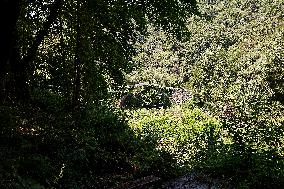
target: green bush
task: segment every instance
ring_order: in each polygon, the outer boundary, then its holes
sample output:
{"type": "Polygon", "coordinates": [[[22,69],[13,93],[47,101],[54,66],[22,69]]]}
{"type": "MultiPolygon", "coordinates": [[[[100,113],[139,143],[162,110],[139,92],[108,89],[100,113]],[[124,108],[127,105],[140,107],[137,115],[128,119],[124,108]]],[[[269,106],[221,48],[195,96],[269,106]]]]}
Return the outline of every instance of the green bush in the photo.
{"type": "Polygon", "coordinates": [[[140,68],[129,74],[128,83],[139,81],[154,83],[161,85],[177,87],[181,86],[192,93],[194,104],[203,112],[207,112],[205,118],[202,118],[203,113],[193,113],[192,106],[172,114],[168,113],[179,108],[173,107],[166,110],[139,110],[132,114],[131,124],[139,131],[141,136],[153,136],[158,143],[165,144],[165,149],[176,157],[179,166],[185,162],[199,170],[220,177],[232,178],[240,188],[277,188],[284,178],[282,173],[283,141],[283,33],[283,2],[278,0],[273,2],[265,0],[257,1],[240,0],[220,1],[211,2],[205,1],[199,1],[200,15],[193,15],[188,21],[188,27],[191,33],[190,41],[180,42],[158,28],[149,27],[149,31],[152,35],[137,45],[138,49],[138,54],[134,59],[140,68]],[[180,112],[189,111],[188,117],[180,112]],[[216,121],[211,121],[212,117],[216,118],[216,121]]]}
{"type": "Polygon", "coordinates": [[[128,111],[129,121],[130,126],[133,128],[138,138],[145,141],[147,145],[153,145],[154,148],[161,151],[165,151],[172,155],[176,161],[176,166],[179,167],[180,171],[188,171],[196,162],[196,154],[201,150],[209,148],[212,148],[217,140],[218,134],[220,131],[220,125],[218,121],[200,110],[195,108],[190,109],[185,104],[181,106],[177,105],[167,109],[153,109],[151,110],[143,109],[128,111]]]}

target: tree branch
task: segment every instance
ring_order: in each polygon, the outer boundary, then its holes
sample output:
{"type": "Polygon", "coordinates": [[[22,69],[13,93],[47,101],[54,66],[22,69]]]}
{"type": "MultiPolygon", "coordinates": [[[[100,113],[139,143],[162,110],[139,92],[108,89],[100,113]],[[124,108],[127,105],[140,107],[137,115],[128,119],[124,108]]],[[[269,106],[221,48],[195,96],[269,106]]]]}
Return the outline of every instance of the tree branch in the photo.
{"type": "Polygon", "coordinates": [[[62,5],[63,0],[55,0],[55,1],[52,7],[51,6],[50,14],[47,18],[47,21],[43,24],[43,28],[37,32],[37,34],[34,41],[31,46],[28,50],[27,54],[23,59],[23,64],[25,64],[25,68],[30,68],[30,64],[33,59],[34,58],[39,46],[43,40],[46,35],[48,34],[48,30],[49,30],[52,24],[56,19],[59,13],[60,9],[62,5]]]}

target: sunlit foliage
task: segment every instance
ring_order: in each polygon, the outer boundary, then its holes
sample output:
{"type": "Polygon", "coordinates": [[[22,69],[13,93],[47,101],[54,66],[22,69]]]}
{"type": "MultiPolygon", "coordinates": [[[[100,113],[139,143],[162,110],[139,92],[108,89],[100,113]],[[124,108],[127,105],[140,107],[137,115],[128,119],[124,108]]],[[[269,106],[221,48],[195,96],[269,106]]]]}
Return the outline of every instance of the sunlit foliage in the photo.
{"type": "MultiPolygon", "coordinates": [[[[284,22],[283,1],[271,1],[267,0],[257,1],[238,0],[230,1],[199,1],[200,15],[193,15],[188,21],[188,28],[191,34],[190,40],[182,42],[175,40],[171,35],[157,29],[149,28],[153,35],[139,44],[142,49],[135,60],[141,67],[129,76],[130,83],[139,81],[156,83],[160,85],[177,86],[185,88],[191,92],[194,104],[220,121],[222,130],[220,137],[223,141],[210,150],[199,154],[201,169],[215,174],[231,176],[240,181],[240,187],[277,187],[283,183],[282,161],[283,153],[283,55],[284,46],[283,41],[284,22]],[[177,72],[170,72],[171,68],[176,68],[177,72]],[[259,182],[254,180],[258,177],[263,179],[259,182]],[[275,178],[276,182],[270,183],[275,178]]],[[[162,123],[155,127],[164,128],[162,123]]]]}

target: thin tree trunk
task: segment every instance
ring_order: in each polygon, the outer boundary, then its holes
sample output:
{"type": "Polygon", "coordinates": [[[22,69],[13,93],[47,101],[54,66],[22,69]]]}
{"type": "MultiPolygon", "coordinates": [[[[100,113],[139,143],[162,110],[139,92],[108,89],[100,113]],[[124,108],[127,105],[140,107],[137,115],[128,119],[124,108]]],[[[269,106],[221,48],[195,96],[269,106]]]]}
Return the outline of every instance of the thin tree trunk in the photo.
{"type": "Polygon", "coordinates": [[[28,50],[27,54],[23,59],[23,63],[27,69],[31,67],[31,62],[34,58],[38,49],[39,45],[41,44],[44,39],[44,37],[48,35],[49,30],[51,26],[54,22],[58,16],[62,6],[62,0],[56,0],[51,8],[49,16],[48,15],[47,20],[43,25],[42,29],[38,31],[34,41],[31,46],[28,50]]]}
{"type": "Polygon", "coordinates": [[[56,19],[60,11],[63,0],[56,0],[50,10],[50,14],[47,18],[47,21],[43,25],[43,27],[37,34],[34,41],[29,48],[26,56],[21,60],[18,48],[16,47],[18,38],[17,34],[16,25],[20,12],[20,0],[3,0],[0,4],[0,24],[1,28],[0,33],[0,79],[1,84],[0,87],[0,102],[4,103],[5,99],[12,96],[17,99],[21,99],[25,100],[29,97],[28,74],[32,74],[31,63],[35,56],[39,46],[47,34],[49,29],[52,24],[56,19]],[[7,77],[9,78],[9,82],[7,82],[7,77]]]}
{"type": "Polygon", "coordinates": [[[75,63],[74,67],[75,73],[74,83],[73,100],[72,98],[73,107],[74,109],[78,109],[80,106],[80,100],[81,82],[81,63],[82,65],[81,58],[82,49],[81,34],[81,23],[79,15],[80,13],[80,2],[77,2],[77,11],[76,30],[76,40],[75,59],[75,63]]]}
{"type": "Polygon", "coordinates": [[[43,25],[42,29],[38,31],[34,40],[27,52],[27,55],[26,55],[18,66],[21,69],[15,69],[16,73],[14,74],[18,77],[16,77],[16,82],[17,94],[19,95],[23,95],[23,99],[25,100],[29,99],[30,96],[29,91],[28,80],[28,76],[33,74],[33,68],[31,64],[33,60],[36,56],[36,52],[38,51],[39,44],[40,45],[44,39],[44,37],[48,35],[49,30],[52,24],[54,23],[58,16],[62,6],[63,0],[56,0],[52,6],[50,10],[50,13],[46,21],[43,25]]]}

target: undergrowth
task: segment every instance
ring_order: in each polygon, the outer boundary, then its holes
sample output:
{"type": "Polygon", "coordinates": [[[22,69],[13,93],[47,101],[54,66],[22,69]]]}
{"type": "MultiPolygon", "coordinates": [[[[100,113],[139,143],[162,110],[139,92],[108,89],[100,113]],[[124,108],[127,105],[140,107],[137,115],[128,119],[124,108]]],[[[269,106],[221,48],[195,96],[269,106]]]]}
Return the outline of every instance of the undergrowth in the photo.
{"type": "MultiPolygon", "coordinates": [[[[133,130],[136,137],[145,143],[144,154],[138,160],[142,170],[147,172],[149,162],[153,162],[156,157],[147,155],[147,148],[148,144],[152,144],[155,149],[159,151],[164,151],[170,154],[176,162],[175,166],[166,168],[173,169],[172,174],[176,176],[184,174],[192,171],[206,174],[210,177],[223,179],[232,184],[237,188],[280,188],[284,181],[284,172],[282,171],[284,167],[282,142],[279,141],[276,136],[270,135],[265,137],[255,136],[253,132],[244,130],[242,134],[238,129],[234,129],[233,125],[237,125],[237,120],[220,118],[216,118],[205,112],[191,102],[186,104],[173,106],[167,109],[149,109],[127,110],[128,123],[133,130]],[[272,141],[278,141],[277,146],[272,141]],[[267,141],[268,136],[271,138],[267,141]]],[[[272,129],[274,127],[266,125],[272,129]]],[[[171,171],[166,170],[166,173],[171,171]]],[[[262,122],[264,124],[269,122],[262,122]]]]}

